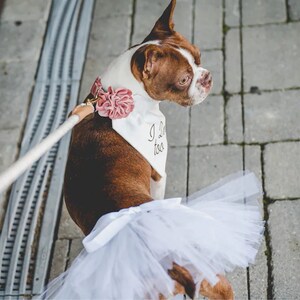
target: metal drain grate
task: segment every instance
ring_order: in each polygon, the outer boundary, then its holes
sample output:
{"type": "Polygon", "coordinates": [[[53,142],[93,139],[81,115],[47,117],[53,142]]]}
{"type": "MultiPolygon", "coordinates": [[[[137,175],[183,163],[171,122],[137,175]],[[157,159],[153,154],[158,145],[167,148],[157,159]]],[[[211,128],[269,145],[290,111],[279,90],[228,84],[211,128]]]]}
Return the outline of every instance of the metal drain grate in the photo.
{"type": "MultiPolygon", "coordinates": [[[[40,293],[46,280],[61,196],[64,170],[65,166],[70,135],[67,135],[61,142],[57,144],[25,173],[13,186],[5,219],[0,239],[0,299],[17,299],[40,293]]],[[[69,111],[76,105],[88,38],[94,0],[53,0],[50,17],[30,109],[20,153],[21,156],[38,143],[65,120],[69,111]]]]}

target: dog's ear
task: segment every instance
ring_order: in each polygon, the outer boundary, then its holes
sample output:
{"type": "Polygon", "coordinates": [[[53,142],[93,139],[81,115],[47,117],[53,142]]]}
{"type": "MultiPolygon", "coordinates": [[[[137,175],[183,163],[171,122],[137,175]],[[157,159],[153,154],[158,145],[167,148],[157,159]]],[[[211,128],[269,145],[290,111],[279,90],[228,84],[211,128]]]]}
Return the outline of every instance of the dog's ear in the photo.
{"type": "Polygon", "coordinates": [[[144,79],[148,79],[152,78],[156,75],[159,70],[160,65],[160,61],[164,56],[163,52],[159,46],[155,45],[152,45],[147,47],[144,53],[145,59],[144,67],[143,72],[143,77],[144,79]]]}
{"type": "Polygon", "coordinates": [[[150,44],[151,45],[145,45],[137,50],[134,54],[131,61],[131,67],[134,75],[142,80],[145,79],[150,79],[154,77],[158,72],[161,65],[161,61],[165,55],[162,47],[158,45],[154,45],[150,44]]]}
{"type": "Polygon", "coordinates": [[[174,33],[174,26],[173,17],[174,11],[176,4],[176,0],[171,0],[170,4],[168,6],[163,13],[159,19],[158,19],[149,35],[144,39],[143,43],[148,41],[155,40],[162,40],[166,38],[174,33]]]}

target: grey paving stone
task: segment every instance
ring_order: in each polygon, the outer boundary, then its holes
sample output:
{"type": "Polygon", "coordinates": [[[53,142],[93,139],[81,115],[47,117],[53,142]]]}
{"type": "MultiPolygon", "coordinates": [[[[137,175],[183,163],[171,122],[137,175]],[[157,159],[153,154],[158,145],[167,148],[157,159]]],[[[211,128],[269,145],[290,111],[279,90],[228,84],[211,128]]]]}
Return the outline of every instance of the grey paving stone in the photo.
{"type": "Polygon", "coordinates": [[[23,1],[15,0],[4,1],[4,5],[1,17],[1,21],[23,21],[40,20],[47,21],[51,4],[51,0],[40,1],[36,0],[21,0],[23,1]]]}
{"type": "MultiPolygon", "coordinates": [[[[169,3],[169,1],[154,0],[150,1],[144,0],[138,0],[136,3],[136,9],[134,21],[133,44],[137,44],[142,42],[147,35],[149,34],[155,23],[162,14],[165,9],[169,3]]],[[[191,39],[192,21],[192,0],[178,0],[175,10],[174,19],[175,28],[174,29],[182,34],[189,40],[191,39]]]]}
{"type": "Polygon", "coordinates": [[[243,132],[242,115],[241,96],[239,95],[234,95],[229,98],[226,105],[226,122],[227,138],[228,142],[235,143],[239,143],[243,142],[243,132]]]}
{"type": "MultiPolygon", "coordinates": [[[[249,267],[250,299],[267,299],[268,277],[267,259],[266,252],[266,246],[264,238],[263,240],[258,253],[254,264],[249,267]]],[[[261,172],[260,153],[260,146],[245,146],[245,168],[254,173],[261,182],[261,178],[262,174],[261,172]]],[[[263,200],[261,196],[260,200],[261,212],[262,217],[264,215],[263,208],[263,200]]]]}
{"type": "Polygon", "coordinates": [[[101,76],[108,66],[114,59],[116,56],[115,57],[105,56],[101,56],[100,51],[101,51],[99,48],[99,57],[96,59],[89,59],[91,58],[86,59],[82,77],[81,79],[81,83],[79,101],[82,102],[86,97],[89,93],[92,85],[97,76],[101,76]]]}
{"type": "Polygon", "coordinates": [[[276,89],[281,89],[299,86],[300,78],[300,58],[299,54],[300,44],[299,34],[300,30],[300,23],[291,23],[280,25],[271,25],[259,27],[247,28],[243,28],[243,43],[244,79],[245,91],[249,91],[252,86],[256,86],[261,89],[265,89],[269,90],[276,89]]]}
{"type": "Polygon", "coordinates": [[[240,15],[239,0],[225,0],[225,24],[228,26],[239,26],[240,24],[240,15]]]}
{"type": "Polygon", "coordinates": [[[268,269],[267,264],[266,247],[265,240],[263,240],[259,251],[256,258],[254,265],[253,265],[249,267],[250,291],[250,299],[268,299],[267,297],[268,281],[268,269]]]}
{"type": "Polygon", "coordinates": [[[96,60],[100,58],[100,57],[105,58],[119,55],[127,49],[129,45],[130,32],[131,24],[129,16],[115,16],[110,18],[97,18],[93,21],[91,30],[89,43],[87,55],[87,58],[96,60]]]}
{"type": "Polygon", "coordinates": [[[0,37],[1,41],[0,54],[0,62],[7,62],[24,60],[28,60],[32,62],[37,61],[39,57],[44,35],[45,23],[41,21],[27,21],[18,26],[13,22],[5,22],[1,24],[0,29],[0,37]]]}
{"type": "Polygon", "coordinates": [[[74,260],[79,254],[83,248],[84,248],[82,243],[82,239],[73,239],[72,241],[71,239],[71,244],[69,254],[67,267],[69,268],[73,262],[74,260]]]}
{"type": "Polygon", "coordinates": [[[299,270],[300,266],[300,224],[299,220],[300,210],[300,200],[296,200],[294,201],[279,201],[269,206],[269,226],[271,239],[272,255],[273,268],[274,286],[274,295],[276,299],[291,299],[295,300],[300,298],[299,288],[300,276],[299,270]]]}
{"type": "Polygon", "coordinates": [[[242,1],[243,19],[243,25],[248,25],[263,24],[279,22],[285,22],[287,17],[285,0],[256,0],[252,1],[242,1]]]}
{"type": "MultiPolygon", "coordinates": [[[[157,0],[147,1],[149,0],[137,0],[136,3],[136,8],[134,21],[133,44],[137,44],[141,43],[144,39],[150,32],[158,18],[160,17],[164,10],[167,6],[169,2],[165,1],[157,0]]],[[[176,29],[176,22],[175,24],[175,31],[176,29]]]]}
{"type": "Polygon", "coordinates": [[[207,98],[204,102],[196,106],[192,107],[191,114],[191,138],[190,145],[206,145],[222,143],[224,139],[224,100],[222,96],[212,96],[207,98]]]}
{"type": "Polygon", "coordinates": [[[190,150],[190,158],[189,181],[189,194],[190,194],[200,189],[216,182],[221,179],[221,178],[243,169],[242,147],[235,145],[217,145],[213,146],[207,146],[198,148],[192,147],[190,150]]]}
{"type": "Polygon", "coordinates": [[[286,143],[282,143],[270,144],[266,146],[264,155],[265,173],[265,187],[267,196],[273,199],[278,199],[295,198],[300,197],[300,150],[300,142],[290,142],[286,143]]]}
{"type": "Polygon", "coordinates": [[[81,103],[86,97],[89,93],[91,87],[97,76],[100,76],[101,74],[105,69],[106,68],[102,66],[107,63],[108,65],[108,59],[104,59],[104,61],[101,65],[100,60],[101,59],[97,60],[87,58],[85,62],[81,79],[80,91],[79,93],[78,102],[81,103]],[[102,72],[100,72],[100,69],[102,69],[102,72]]]}
{"type": "MultiPolygon", "coordinates": [[[[175,30],[182,34],[187,40],[191,41],[192,39],[192,32],[193,12],[193,0],[179,0],[177,2],[174,14],[174,18],[175,30]]],[[[166,3],[168,2],[164,2],[162,3],[166,3]]]]}
{"type": "Polygon", "coordinates": [[[237,269],[233,272],[226,275],[226,277],[230,282],[232,285],[234,291],[234,295],[236,300],[246,300],[248,299],[247,280],[247,274],[245,269],[239,269],[241,268],[237,269]]]}
{"type": "Polygon", "coordinates": [[[244,101],[245,119],[245,138],[246,142],[257,142],[262,143],[270,141],[274,141],[298,139],[300,138],[300,109],[299,105],[300,101],[300,90],[294,91],[276,92],[264,93],[261,95],[255,95],[253,94],[245,95],[244,101]]]}
{"type": "Polygon", "coordinates": [[[201,59],[203,67],[204,68],[208,69],[212,74],[213,78],[213,86],[211,92],[211,94],[220,94],[222,90],[223,84],[223,58],[222,51],[202,51],[201,59]]]}
{"type": "Polygon", "coordinates": [[[167,164],[166,169],[167,175],[166,198],[185,196],[186,194],[187,172],[187,148],[181,148],[169,148],[168,153],[167,164]]]}
{"type": "Polygon", "coordinates": [[[227,33],[225,39],[225,71],[226,75],[225,89],[230,93],[236,93],[240,92],[241,88],[241,69],[240,46],[240,34],[239,29],[230,29],[227,33]]]}
{"type": "Polygon", "coordinates": [[[112,1],[102,0],[96,0],[95,3],[93,20],[97,19],[98,18],[109,18],[122,15],[131,15],[132,13],[133,0],[112,1]]]}
{"type": "Polygon", "coordinates": [[[0,105],[0,128],[3,129],[22,128],[27,115],[27,111],[32,89],[34,82],[34,77],[36,70],[37,62],[26,61],[24,62],[0,63],[0,90],[1,94],[0,105]]]}
{"type": "Polygon", "coordinates": [[[57,241],[56,239],[52,262],[50,274],[49,281],[53,280],[55,278],[65,271],[68,257],[69,245],[69,240],[63,239],[58,239],[57,241]]]}
{"type": "Polygon", "coordinates": [[[12,163],[15,159],[17,155],[18,149],[18,143],[20,138],[20,134],[19,130],[15,129],[10,129],[6,130],[4,129],[0,129],[0,150],[1,148],[0,155],[0,173],[2,173],[8,166],[12,164],[12,163]]]}
{"type": "Polygon", "coordinates": [[[160,107],[166,118],[166,123],[168,143],[171,146],[185,146],[188,144],[189,118],[189,109],[168,101],[166,101],[161,103],[160,107]]]}
{"type": "Polygon", "coordinates": [[[71,218],[64,203],[63,204],[62,212],[59,225],[58,238],[61,239],[72,239],[81,238],[84,236],[81,230],[80,229],[74,222],[71,218]]]}
{"type": "Polygon", "coordinates": [[[198,0],[195,4],[195,27],[194,34],[195,44],[198,45],[202,49],[222,49],[222,30],[223,32],[222,23],[222,1],[216,0],[212,0],[208,1],[204,0],[198,0]]]}
{"type": "Polygon", "coordinates": [[[295,21],[300,20],[300,2],[297,0],[288,0],[289,12],[290,18],[295,21]]]}
{"type": "Polygon", "coordinates": [[[262,178],[261,159],[261,151],[260,146],[247,146],[249,145],[245,146],[245,169],[246,169],[254,173],[260,181],[261,182],[262,182],[262,178]]]}
{"type": "MultiPolygon", "coordinates": [[[[259,181],[260,183],[261,188],[262,186],[262,176],[261,155],[261,150],[260,146],[246,145],[244,151],[245,155],[244,159],[245,165],[245,170],[247,170],[254,173],[259,181]]],[[[263,199],[263,194],[259,199],[261,215],[262,217],[264,216],[263,199]]],[[[263,263],[263,260],[261,258],[260,263],[263,263]]]]}

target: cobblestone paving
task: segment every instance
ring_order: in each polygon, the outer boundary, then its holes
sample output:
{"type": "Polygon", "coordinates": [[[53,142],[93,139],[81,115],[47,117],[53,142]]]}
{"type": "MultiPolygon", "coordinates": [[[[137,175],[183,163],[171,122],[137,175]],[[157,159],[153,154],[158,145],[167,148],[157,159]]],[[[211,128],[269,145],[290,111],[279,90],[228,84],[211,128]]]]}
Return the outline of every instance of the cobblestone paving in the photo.
{"type": "MultiPolygon", "coordinates": [[[[185,195],[214,182],[221,177],[242,169],[253,170],[261,180],[263,187],[262,211],[267,222],[264,241],[255,264],[246,270],[238,270],[229,277],[235,289],[236,299],[300,299],[300,239],[299,222],[300,210],[300,13],[300,0],[178,0],[175,16],[175,29],[182,33],[202,49],[203,66],[211,70],[214,77],[214,87],[211,96],[202,104],[189,110],[168,103],[162,105],[168,121],[167,128],[170,148],[167,166],[168,172],[167,197],[185,195]]],[[[0,112],[0,170],[5,169],[16,156],[21,132],[26,116],[24,108],[28,103],[43,37],[49,2],[26,0],[29,6],[12,8],[20,2],[9,0],[4,8],[0,26],[1,45],[0,50],[0,87],[1,91],[0,112]],[[25,43],[31,43],[31,48],[21,47],[25,43]],[[9,101],[13,101],[14,110],[12,113],[9,101]],[[28,7],[32,8],[29,13],[24,13],[28,7]]],[[[150,30],[169,1],[163,0],[123,0],[115,1],[95,0],[95,9],[90,36],[89,45],[82,82],[80,100],[85,97],[93,80],[103,71],[112,59],[129,46],[141,41],[150,30]]],[[[50,277],[55,277],[66,269],[81,249],[82,233],[76,228],[63,206],[50,277]]]]}
{"type": "MultiPolygon", "coordinates": [[[[30,0],[26,1],[10,0],[5,2],[0,19],[0,117],[0,172],[6,169],[14,160],[17,156],[23,128],[27,115],[27,109],[30,102],[31,94],[34,82],[45,31],[51,2],[50,0],[40,1],[30,0]]],[[[0,195],[0,228],[1,228],[5,211],[6,201],[6,195],[0,195]]]]}

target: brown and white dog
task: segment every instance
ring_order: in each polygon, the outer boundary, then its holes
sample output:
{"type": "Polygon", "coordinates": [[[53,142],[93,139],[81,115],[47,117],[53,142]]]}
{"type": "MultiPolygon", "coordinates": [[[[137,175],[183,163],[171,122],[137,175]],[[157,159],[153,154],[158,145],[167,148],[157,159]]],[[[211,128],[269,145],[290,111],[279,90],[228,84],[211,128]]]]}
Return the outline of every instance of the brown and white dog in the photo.
{"type": "MultiPolygon", "coordinates": [[[[64,191],[65,199],[70,215],[85,235],[89,234],[99,218],[105,214],[154,200],[150,190],[150,179],[159,182],[160,176],[151,166],[146,159],[112,128],[112,120],[94,114],[89,116],[76,126],[73,132],[65,176],[64,191]]],[[[143,94],[154,100],[161,101],[166,99],[183,106],[189,106],[197,104],[204,100],[210,91],[212,84],[212,77],[209,71],[201,67],[201,58],[199,49],[174,30],[173,15],[176,1],[172,0],[149,34],[142,43],[131,48],[116,59],[101,77],[104,88],[111,86],[122,86],[136,93],[143,94]]],[[[174,263],[169,275],[175,280],[177,289],[174,293],[186,293],[193,299],[195,292],[195,284],[192,277],[187,270],[174,263]]],[[[200,293],[212,299],[233,299],[232,288],[225,278],[220,275],[220,281],[213,287],[205,280],[201,283],[200,293]]]]}

